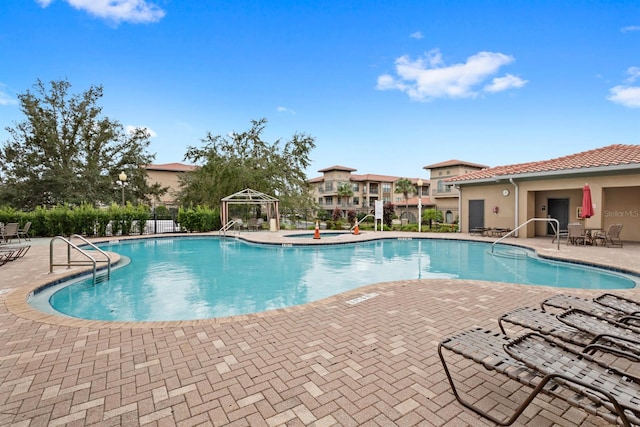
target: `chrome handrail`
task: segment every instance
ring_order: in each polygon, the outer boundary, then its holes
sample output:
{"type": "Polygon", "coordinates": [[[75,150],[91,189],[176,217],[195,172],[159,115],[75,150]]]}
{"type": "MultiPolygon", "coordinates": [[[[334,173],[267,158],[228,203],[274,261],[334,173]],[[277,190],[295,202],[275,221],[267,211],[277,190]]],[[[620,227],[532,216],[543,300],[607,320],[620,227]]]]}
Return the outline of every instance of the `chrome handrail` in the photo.
{"type": "Polygon", "coordinates": [[[68,239],[62,236],[57,236],[51,239],[50,244],[50,273],[53,273],[53,266],[65,266],[68,268],[75,266],[92,265],[93,280],[93,284],[96,285],[96,280],[97,262],[107,262],[108,276],[110,278],[111,259],[107,253],[98,248],[93,244],[85,239],[84,237],[74,234],[68,239]],[[67,262],[62,264],[53,263],[53,249],[55,240],[61,240],[67,244],[67,262]],[[78,237],[86,243],[96,249],[106,257],[106,261],[99,261],[97,260],[79,247],[69,240],[74,237],[78,237]],[[81,254],[86,257],[90,261],[71,261],[71,248],[75,249],[81,254]]]}
{"type": "Polygon", "coordinates": [[[521,228],[527,225],[531,222],[543,221],[546,222],[551,223],[556,233],[557,249],[560,250],[559,224],[558,220],[554,218],[531,218],[514,229],[510,231],[492,243],[491,250],[493,254],[495,244],[496,244],[507,237],[513,234],[521,228]],[[555,222],[555,226],[553,225],[555,222]]]}

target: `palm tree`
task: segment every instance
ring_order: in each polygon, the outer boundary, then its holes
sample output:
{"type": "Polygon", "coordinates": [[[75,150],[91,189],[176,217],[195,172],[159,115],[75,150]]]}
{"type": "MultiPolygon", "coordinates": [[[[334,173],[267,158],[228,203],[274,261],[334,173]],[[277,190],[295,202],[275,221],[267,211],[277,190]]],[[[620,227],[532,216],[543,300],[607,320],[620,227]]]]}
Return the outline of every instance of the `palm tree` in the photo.
{"type": "Polygon", "coordinates": [[[347,204],[348,202],[348,198],[352,197],[354,193],[353,190],[352,186],[347,182],[343,183],[339,183],[337,189],[337,193],[338,197],[347,199],[347,204]]]}
{"type": "Polygon", "coordinates": [[[395,193],[399,193],[403,194],[405,201],[405,215],[408,220],[408,201],[409,195],[414,193],[416,189],[414,185],[408,178],[402,178],[395,182],[395,193]]]}

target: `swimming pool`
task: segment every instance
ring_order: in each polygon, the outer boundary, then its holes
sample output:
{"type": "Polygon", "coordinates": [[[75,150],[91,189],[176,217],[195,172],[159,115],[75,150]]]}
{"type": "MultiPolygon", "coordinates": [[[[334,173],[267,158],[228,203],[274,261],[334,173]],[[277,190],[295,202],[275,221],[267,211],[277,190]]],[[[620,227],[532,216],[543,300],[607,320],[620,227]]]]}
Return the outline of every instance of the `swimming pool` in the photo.
{"type": "Polygon", "coordinates": [[[338,294],[361,286],[380,282],[423,278],[456,278],[572,288],[611,289],[633,288],[636,284],[636,278],[613,272],[572,264],[540,259],[531,251],[508,245],[497,245],[492,255],[490,243],[437,239],[386,239],[357,243],[315,246],[311,245],[274,245],[254,244],[235,239],[188,237],[174,238],[142,239],[102,245],[102,249],[118,253],[131,259],[130,265],[113,270],[110,280],[93,286],[91,279],[80,280],[68,285],[49,288],[33,296],[34,302],[45,298],[58,313],[74,317],[99,320],[151,321],[211,318],[258,312],[302,304],[338,294]]]}

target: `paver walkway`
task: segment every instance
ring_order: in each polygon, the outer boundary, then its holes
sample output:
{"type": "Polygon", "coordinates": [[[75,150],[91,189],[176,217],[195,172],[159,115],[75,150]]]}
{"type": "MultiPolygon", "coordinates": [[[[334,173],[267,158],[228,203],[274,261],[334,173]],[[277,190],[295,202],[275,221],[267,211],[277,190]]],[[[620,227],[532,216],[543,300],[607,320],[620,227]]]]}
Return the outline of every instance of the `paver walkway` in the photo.
{"type": "MultiPolygon", "coordinates": [[[[496,318],[507,310],[524,305],[538,305],[542,299],[567,290],[463,280],[413,280],[376,284],[300,307],[234,318],[148,324],[94,322],[65,319],[40,313],[27,306],[24,299],[31,289],[69,272],[48,274],[49,246],[35,243],[25,258],[0,266],[0,425],[19,426],[172,426],[218,425],[247,426],[388,426],[493,425],[460,406],[454,399],[437,355],[437,344],[444,336],[476,325],[497,329],[496,318]],[[376,296],[351,305],[346,302],[374,292],[376,296]]],[[[624,249],[561,247],[559,252],[548,238],[513,240],[536,248],[543,254],[592,261],[640,272],[640,245],[625,244],[624,249]]],[[[544,397],[531,406],[515,425],[545,426],[606,425],[603,420],[544,397]]],[[[482,405],[501,411],[510,404],[510,394],[520,395],[516,388],[478,370],[472,377],[470,393],[482,401],[482,405]]],[[[272,242],[282,238],[281,233],[251,233],[251,238],[272,242]]],[[[572,289],[571,294],[591,296],[602,292],[572,289]]],[[[640,298],[640,289],[617,293],[640,298]]],[[[469,374],[468,364],[462,363],[457,366],[469,374]]]]}

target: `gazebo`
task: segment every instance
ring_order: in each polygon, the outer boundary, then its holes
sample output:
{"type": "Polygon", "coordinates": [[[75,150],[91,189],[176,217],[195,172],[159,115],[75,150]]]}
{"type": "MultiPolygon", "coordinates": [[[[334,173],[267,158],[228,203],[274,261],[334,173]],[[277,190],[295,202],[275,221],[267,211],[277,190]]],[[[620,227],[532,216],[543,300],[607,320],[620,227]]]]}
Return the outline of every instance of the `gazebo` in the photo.
{"type": "Polygon", "coordinates": [[[252,189],[246,189],[228,196],[221,199],[221,220],[223,227],[230,221],[229,217],[228,210],[230,204],[244,204],[265,205],[266,207],[267,218],[276,220],[276,230],[280,230],[279,217],[279,200],[276,198],[252,189]]]}

